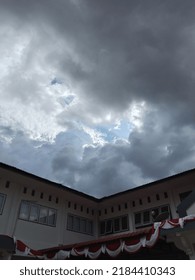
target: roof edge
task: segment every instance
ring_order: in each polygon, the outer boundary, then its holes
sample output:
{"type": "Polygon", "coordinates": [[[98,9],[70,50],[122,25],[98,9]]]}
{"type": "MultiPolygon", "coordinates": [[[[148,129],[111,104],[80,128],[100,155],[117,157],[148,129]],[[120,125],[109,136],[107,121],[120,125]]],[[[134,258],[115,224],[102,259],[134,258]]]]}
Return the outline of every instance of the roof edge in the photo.
{"type": "Polygon", "coordinates": [[[130,189],[125,190],[117,193],[115,193],[111,195],[100,198],[101,201],[109,199],[115,197],[119,195],[122,195],[131,192],[139,190],[150,187],[156,184],[160,184],[170,180],[172,180],[178,177],[184,176],[189,174],[190,173],[195,173],[195,168],[192,169],[188,170],[169,176],[158,180],[157,180],[150,182],[140,186],[134,187],[130,189]]]}
{"type": "Polygon", "coordinates": [[[84,197],[97,202],[99,201],[99,199],[95,197],[82,192],[71,188],[63,185],[59,183],[52,181],[28,172],[20,169],[13,166],[8,165],[4,163],[0,162],[0,168],[1,168],[12,171],[13,172],[21,174],[21,175],[30,177],[35,180],[38,180],[44,183],[49,183],[47,184],[53,185],[58,188],[66,190],[72,193],[77,194],[84,197]]]}
{"type": "Polygon", "coordinates": [[[49,180],[36,175],[7,164],[0,162],[0,168],[4,168],[5,169],[10,170],[13,172],[20,173],[21,175],[28,176],[36,180],[39,180],[43,182],[48,183],[62,189],[64,189],[72,193],[77,194],[96,202],[100,202],[114,197],[132,192],[150,187],[156,184],[160,184],[170,180],[172,180],[179,177],[187,175],[191,173],[195,173],[195,168],[185,171],[166,177],[158,180],[147,183],[143,185],[132,188],[119,192],[115,193],[111,195],[100,198],[95,197],[82,192],[63,185],[59,183],[55,182],[49,180]]]}

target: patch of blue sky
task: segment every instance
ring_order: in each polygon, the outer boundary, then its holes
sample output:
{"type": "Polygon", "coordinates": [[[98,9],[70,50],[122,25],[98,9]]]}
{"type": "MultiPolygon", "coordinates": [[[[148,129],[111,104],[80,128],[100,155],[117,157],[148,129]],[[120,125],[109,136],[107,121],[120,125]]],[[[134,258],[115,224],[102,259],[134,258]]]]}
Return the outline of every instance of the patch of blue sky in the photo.
{"type": "Polygon", "coordinates": [[[107,142],[113,142],[116,138],[116,134],[110,130],[110,127],[108,127],[96,126],[95,129],[100,132],[103,136],[104,140],[107,142]]]}
{"type": "Polygon", "coordinates": [[[128,139],[130,133],[132,129],[132,127],[129,121],[124,119],[122,119],[119,124],[112,129],[119,138],[128,139]]]}
{"type": "Polygon", "coordinates": [[[100,132],[104,135],[104,139],[108,142],[112,142],[116,140],[117,139],[123,139],[127,140],[132,129],[130,122],[124,119],[117,124],[101,126],[96,126],[95,129],[100,132]]]}

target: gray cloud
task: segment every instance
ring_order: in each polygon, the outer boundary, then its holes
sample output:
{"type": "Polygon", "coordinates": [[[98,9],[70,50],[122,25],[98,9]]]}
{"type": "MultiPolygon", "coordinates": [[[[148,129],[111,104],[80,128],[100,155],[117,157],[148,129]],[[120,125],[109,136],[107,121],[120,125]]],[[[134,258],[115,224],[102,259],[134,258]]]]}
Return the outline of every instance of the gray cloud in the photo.
{"type": "Polygon", "coordinates": [[[39,172],[39,166],[47,162],[41,175],[58,180],[73,187],[98,196],[105,195],[194,167],[194,123],[195,119],[194,106],[194,79],[194,48],[195,6],[192,0],[165,1],[157,0],[142,1],[136,0],[125,1],[111,0],[90,0],[48,1],[2,0],[0,4],[0,36],[4,39],[0,41],[0,50],[2,54],[2,78],[0,82],[1,109],[0,113],[1,137],[1,160],[11,163],[11,155],[14,151],[13,163],[20,167],[25,166],[34,172],[39,172]],[[94,124],[114,123],[119,119],[123,119],[130,113],[132,104],[144,101],[148,109],[141,118],[141,128],[132,126],[127,141],[122,140],[99,145],[93,142],[82,126],[86,125],[93,129],[94,124]],[[44,140],[36,158],[34,157],[35,145],[35,138],[44,140]],[[33,160],[28,162],[21,146],[25,146],[25,150],[33,160]],[[52,137],[53,145],[45,144],[45,139],[52,137]],[[13,140],[5,147],[3,142],[13,140]],[[67,97],[71,96],[70,103],[66,103],[67,97]],[[19,158],[24,158],[19,165],[19,158]],[[51,84],[55,80],[61,82],[51,84]],[[26,115],[23,121],[21,115],[26,115]],[[110,120],[106,119],[110,113],[110,120]],[[51,131],[51,136],[48,131],[49,127],[51,131]]]}
{"type": "Polygon", "coordinates": [[[83,150],[82,157],[78,157],[78,152],[74,149],[72,150],[70,146],[65,150],[61,150],[59,154],[54,156],[52,165],[56,178],[61,178],[62,182],[71,185],[88,193],[98,196],[107,195],[139,185],[168,176],[175,174],[194,167],[195,153],[195,147],[194,140],[195,134],[193,126],[174,127],[168,115],[163,120],[161,111],[147,112],[144,120],[144,126],[139,130],[134,130],[129,136],[129,141],[118,140],[114,143],[108,143],[102,146],[86,146],[83,150]]]}
{"type": "Polygon", "coordinates": [[[134,98],[143,99],[157,104],[161,102],[168,104],[175,102],[184,102],[186,97],[194,100],[193,90],[194,86],[194,79],[192,71],[194,67],[193,54],[194,42],[191,37],[194,25],[194,9],[193,1],[177,1],[177,5],[167,1],[148,1],[144,3],[140,1],[124,1],[121,5],[116,1],[95,1],[30,1],[29,3],[22,1],[3,1],[2,7],[17,18],[17,20],[35,28],[37,34],[39,34],[38,45],[32,45],[37,51],[43,43],[45,56],[50,59],[50,63],[54,63],[63,76],[68,76],[79,85],[81,91],[87,97],[91,96],[98,101],[97,105],[124,109],[134,98]],[[63,50],[67,43],[74,53],[67,55],[63,50]],[[52,46],[54,37],[57,43],[52,46]],[[58,45],[59,39],[61,43],[61,49],[58,45]]]}

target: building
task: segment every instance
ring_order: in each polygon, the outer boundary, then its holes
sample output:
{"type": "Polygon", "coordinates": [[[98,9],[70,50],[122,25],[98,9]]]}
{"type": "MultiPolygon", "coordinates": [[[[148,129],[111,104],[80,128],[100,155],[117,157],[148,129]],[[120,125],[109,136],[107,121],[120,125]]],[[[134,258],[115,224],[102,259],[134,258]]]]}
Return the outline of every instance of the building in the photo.
{"type": "Polygon", "coordinates": [[[150,258],[165,258],[195,259],[195,169],[190,170],[173,176],[132,189],[99,199],[39,177],[0,162],[0,258],[55,258],[59,259],[70,258],[106,258],[110,257],[139,259],[150,258]]]}

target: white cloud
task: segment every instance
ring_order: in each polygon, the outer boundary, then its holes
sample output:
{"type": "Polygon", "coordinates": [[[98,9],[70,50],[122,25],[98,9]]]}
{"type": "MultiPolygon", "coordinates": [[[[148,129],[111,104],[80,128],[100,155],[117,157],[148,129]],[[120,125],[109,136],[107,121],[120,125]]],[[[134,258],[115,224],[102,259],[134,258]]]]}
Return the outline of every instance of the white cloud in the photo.
{"type": "Polygon", "coordinates": [[[87,133],[90,137],[92,141],[92,144],[96,144],[103,145],[107,142],[104,139],[104,138],[106,135],[96,130],[91,128],[84,125],[82,125],[82,129],[83,129],[85,133],[87,133]]]}

